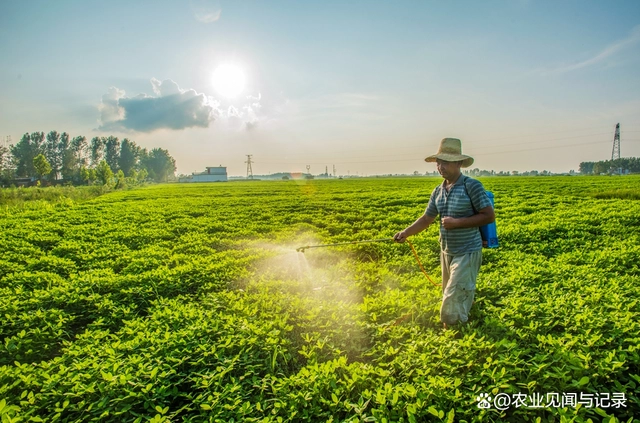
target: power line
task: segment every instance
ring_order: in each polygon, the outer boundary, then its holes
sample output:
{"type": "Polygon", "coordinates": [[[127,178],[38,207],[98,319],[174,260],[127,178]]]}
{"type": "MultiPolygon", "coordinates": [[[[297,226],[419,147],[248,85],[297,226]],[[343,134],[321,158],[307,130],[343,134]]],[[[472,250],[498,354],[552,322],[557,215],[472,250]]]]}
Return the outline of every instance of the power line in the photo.
{"type": "MultiPolygon", "coordinates": [[[[555,138],[544,140],[529,141],[520,143],[500,144],[478,147],[483,149],[492,148],[498,148],[508,146],[513,146],[545,143],[563,140],[589,137],[605,135],[609,135],[611,132],[603,132],[584,135],[555,138]]],[[[392,157],[415,156],[416,155],[415,148],[410,148],[414,152],[405,154],[379,155],[381,154],[374,155],[353,157],[353,159],[358,160],[364,158],[379,158],[383,157],[388,158],[392,157]]],[[[270,159],[266,157],[266,161],[261,161],[261,163],[278,164],[286,164],[291,162],[273,161],[269,161],[270,159]]],[[[408,149],[409,147],[378,150],[376,151],[395,151],[408,149]]],[[[335,156],[331,157],[318,158],[316,159],[321,160],[324,162],[334,160],[335,156]]],[[[339,155],[347,151],[362,151],[359,149],[357,150],[343,150],[340,152],[330,153],[332,154],[339,155]]],[[[294,161],[306,161],[304,157],[290,159],[294,161]]],[[[339,164],[344,163],[369,163],[367,162],[346,162],[335,162],[339,164]]],[[[480,155],[493,154],[495,153],[474,153],[474,155],[480,155]]],[[[395,161],[411,161],[414,159],[405,159],[407,160],[396,159],[395,161]]],[[[322,164],[322,162],[315,162],[312,164],[322,164]]],[[[604,141],[598,141],[595,143],[606,142],[604,141]]],[[[424,143],[419,146],[424,148],[424,143]]],[[[529,151],[527,150],[517,150],[520,151],[529,151]]],[[[553,146],[557,148],[561,146],[553,146]]],[[[344,159],[352,159],[350,158],[343,158],[344,159]]]]}
{"type": "MultiPolygon", "coordinates": [[[[515,153],[529,151],[543,150],[547,150],[550,148],[548,147],[543,147],[527,149],[516,150],[500,152],[485,153],[481,153],[473,154],[477,156],[482,155],[496,154],[515,153]]],[[[579,146],[588,145],[598,144],[609,143],[608,141],[595,141],[597,142],[581,143],[568,145],[564,145],[554,146],[554,148],[562,148],[579,146]]]]}
{"type": "MultiPolygon", "coordinates": [[[[609,135],[610,131],[609,130],[605,132],[592,133],[581,135],[576,135],[567,137],[553,138],[541,141],[539,140],[528,141],[517,143],[498,144],[487,146],[483,146],[480,148],[496,148],[508,146],[534,144],[538,144],[542,142],[550,142],[567,139],[583,138],[604,135],[609,135]]],[[[475,144],[488,141],[496,141],[508,139],[519,139],[524,138],[537,137],[559,133],[582,131],[597,129],[602,129],[602,127],[595,128],[587,128],[580,130],[563,130],[559,131],[536,134],[514,136],[495,138],[494,137],[477,140],[473,139],[469,142],[475,144]]],[[[391,148],[377,149],[376,151],[391,151],[412,150],[414,155],[416,147],[417,148],[425,149],[426,143],[421,143],[419,144],[412,144],[391,148]]],[[[355,149],[351,149],[335,151],[329,154],[341,155],[350,152],[358,152],[362,151],[362,147],[355,149]]],[[[318,158],[316,159],[331,161],[334,157],[330,158],[318,158]]],[[[379,155],[375,156],[367,156],[370,157],[387,157],[387,155],[382,156],[379,155]]],[[[624,131],[628,133],[633,131],[624,131]]]]}
{"type": "MultiPolygon", "coordinates": [[[[337,164],[354,164],[373,163],[396,162],[411,162],[423,160],[423,158],[401,159],[390,159],[394,156],[368,156],[372,158],[381,157],[387,157],[387,160],[371,161],[344,161],[334,162],[337,164]]],[[[541,147],[526,149],[511,150],[485,153],[474,153],[474,156],[514,153],[550,149],[547,145],[546,147],[541,147]]],[[[565,145],[557,145],[553,148],[562,148],[589,145],[609,143],[609,141],[596,141],[594,142],[580,143],[565,145]]],[[[260,163],[277,164],[298,164],[305,160],[300,158],[300,161],[277,162],[269,161],[262,162],[260,163]]],[[[322,164],[326,162],[313,162],[310,164],[322,164]]]]}
{"type": "MultiPolygon", "coordinates": [[[[403,162],[414,162],[423,160],[423,158],[415,158],[411,159],[401,159],[395,160],[391,159],[372,161],[350,161],[336,162],[336,164],[355,164],[378,163],[403,162]]],[[[516,150],[474,154],[474,156],[490,155],[514,153],[529,151],[544,150],[548,150],[550,147],[538,147],[540,148],[522,149],[516,150]]],[[[555,148],[561,148],[574,147],[578,146],[609,143],[609,141],[598,141],[594,142],[573,144],[569,145],[555,146],[555,148]]],[[[302,162],[260,162],[262,163],[286,165],[289,164],[299,164],[302,162]]],[[[313,162],[307,164],[322,164],[325,162],[313,162]]]]}

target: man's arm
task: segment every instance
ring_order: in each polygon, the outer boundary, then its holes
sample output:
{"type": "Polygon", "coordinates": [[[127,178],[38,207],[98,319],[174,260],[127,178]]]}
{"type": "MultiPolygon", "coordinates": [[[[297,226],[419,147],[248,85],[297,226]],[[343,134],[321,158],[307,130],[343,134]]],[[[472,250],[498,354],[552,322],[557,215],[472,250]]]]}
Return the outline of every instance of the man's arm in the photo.
{"type": "Polygon", "coordinates": [[[420,217],[410,226],[394,235],[394,240],[397,242],[404,242],[408,237],[416,234],[428,228],[428,227],[435,219],[435,217],[431,217],[425,214],[420,217]]]}
{"type": "Polygon", "coordinates": [[[463,218],[443,217],[441,220],[445,229],[466,228],[477,227],[494,222],[495,220],[495,213],[493,207],[489,206],[479,210],[477,214],[469,217],[463,218]]]}

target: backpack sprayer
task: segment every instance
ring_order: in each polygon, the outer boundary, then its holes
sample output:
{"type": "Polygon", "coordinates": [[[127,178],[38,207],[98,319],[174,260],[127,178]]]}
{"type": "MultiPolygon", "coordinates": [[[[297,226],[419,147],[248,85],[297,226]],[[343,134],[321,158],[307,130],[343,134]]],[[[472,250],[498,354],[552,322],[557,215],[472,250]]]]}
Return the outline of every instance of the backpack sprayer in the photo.
{"type": "MultiPolygon", "coordinates": [[[[495,248],[499,247],[496,224],[494,219],[494,222],[484,225],[480,226],[479,228],[481,235],[482,240],[483,248],[495,248]]],[[[463,183],[466,195],[469,197],[474,214],[479,214],[473,203],[467,189],[467,180],[465,176],[463,183]]],[[[489,199],[492,207],[495,210],[494,194],[490,191],[484,190],[489,199]]]]}
{"type": "MultiPolygon", "coordinates": [[[[480,226],[480,230],[484,248],[495,248],[499,247],[496,224],[494,219],[494,222],[484,225],[480,226]]],[[[485,191],[490,201],[492,206],[495,211],[494,198],[494,194],[489,191],[485,191]]]]}

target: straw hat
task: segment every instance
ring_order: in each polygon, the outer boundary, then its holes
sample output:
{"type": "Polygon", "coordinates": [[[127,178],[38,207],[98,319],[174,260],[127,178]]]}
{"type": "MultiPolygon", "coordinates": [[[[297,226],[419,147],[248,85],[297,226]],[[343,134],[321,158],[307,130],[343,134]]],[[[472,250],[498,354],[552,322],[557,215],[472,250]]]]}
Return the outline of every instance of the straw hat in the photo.
{"type": "Polygon", "coordinates": [[[472,157],[462,154],[461,139],[451,138],[445,138],[441,140],[439,149],[437,154],[425,158],[425,162],[434,162],[438,159],[451,162],[462,161],[461,167],[468,167],[472,165],[474,161],[472,157]]]}

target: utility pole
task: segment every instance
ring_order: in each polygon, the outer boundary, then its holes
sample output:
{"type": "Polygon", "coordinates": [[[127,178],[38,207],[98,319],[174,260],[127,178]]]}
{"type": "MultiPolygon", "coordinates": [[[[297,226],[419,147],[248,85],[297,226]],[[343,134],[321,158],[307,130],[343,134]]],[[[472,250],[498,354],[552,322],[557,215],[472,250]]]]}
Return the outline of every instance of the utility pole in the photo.
{"type": "Polygon", "coordinates": [[[617,159],[620,159],[620,125],[619,122],[616,126],[614,138],[613,145],[611,160],[613,161],[617,159]]]}
{"type": "MultiPolygon", "coordinates": [[[[613,161],[620,159],[620,126],[619,122],[616,126],[613,143],[612,154],[611,158],[612,164],[612,167],[614,164],[613,161]]],[[[618,168],[619,174],[622,174],[622,168],[618,168]]],[[[613,167],[612,168],[612,172],[613,171],[613,167]]]]}
{"type": "Polygon", "coordinates": [[[245,162],[247,165],[247,179],[253,179],[252,166],[252,159],[251,161],[252,155],[247,155],[247,161],[245,162]]]}

